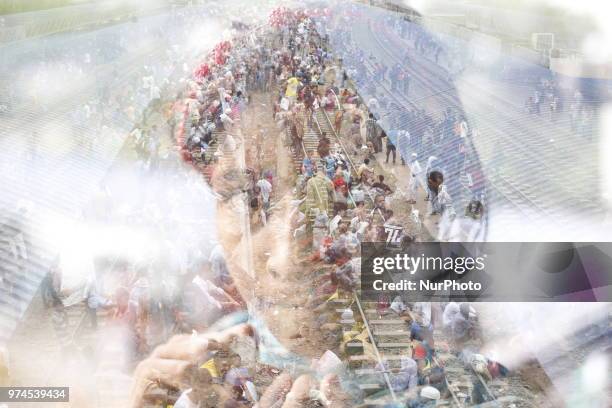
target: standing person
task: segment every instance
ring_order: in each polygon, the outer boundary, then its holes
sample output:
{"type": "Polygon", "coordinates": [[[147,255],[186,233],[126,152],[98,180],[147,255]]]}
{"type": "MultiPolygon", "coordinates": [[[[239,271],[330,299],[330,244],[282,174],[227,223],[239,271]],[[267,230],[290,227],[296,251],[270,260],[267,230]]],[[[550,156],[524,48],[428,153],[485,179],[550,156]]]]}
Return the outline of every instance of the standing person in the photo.
{"type": "MultiPolygon", "coordinates": [[[[322,163],[317,163],[317,166],[315,176],[309,179],[306,186],[306,197],[305,204],[308,210],[313,210],[316,208],[320,211],[330,215],[330,205],[333,201],[334,191],[334,187],[332,181],[327,178],[322,163]]],[[[303,211],[306,215],[306,211],[303,211]]]]}
{"type": "Polygon", "coordinates": [[[343,109],[339,109],[336,113],[335,115],[334,122],[334,128],[337,134],[340,134],[341,130],[342,123],[344,111],[343,109]]]}
{"type": "Polygon", "coordinates": [[[285,95],[290,101],[291,102],[295,102],[295,101],[297,97],[297,92],[298,88],[301,84],[299,80],[294,76],[287,80],[285,95]]]}
{"type": "Polygon", "coordinates": [[[331,142],[329,138],[327,138],[326,132],[323,132],[323,133],[320,139],[317,147],[317,151],[321,159],[327,157],[330,153],[331,142]]]}
{"type": "Polygon", "coordinates": [[[533,98],[534,108],[535,113],[540,114],[540,108],[541,100],[540,91],[535,89],[533,98]]]}
{"type": "Polygon", "coordinates": [[[314,151],[307,151],[305,156],[302,162],[302,168],[301,170],[303,175],[308,178],[312,177],[314,173],[314,162],[312,158],[314,155],[314,151]]]}
{"type": "MultiPolygon", "coordinates": [[[[371,142],[374,144],[375,148],[377,146],[375,142],[376,137],[378,132],[377,131],[377,123],[372,112],[371,114],[370,112],[369,117],[366,121],[366,141],[371,142]]],[[[375,152],[378,153],[378,151],[375,152]]]]}
{"type": "Polygon", "coordinates": [[[349,135],[351,141],[353,145],[353,154],[357,154],[357,153],[361,148],[363,144],[363,140],[361,132],[361,128],[359,116],[356,116],[353,120],[350,128],[349,135]]]}
{"type": "Polygon", "coordinates": [[[428,159],[425,170],[425,175],[424,173],[425,178],[425,182],[427,183],[429,176],[430,173],[435,170],[440,170],[439,166],[438,165],[438,158],[435,156],[430,156],[428,159]]]}
{"type": "Polygon", "coordinates": [[[433,215],[442,213],[443,209],[443,204],[446,202],[444,194],[440,198],[440,194],[446,191],[443,187],[444,177],[440,171],[435,170],[430,172],[427,176],[427,182],[430,199],[430,213],[433,215]]]}
{"type": "Polygon", "coordinates": [[[428,183],[431,200],[430,199],[431,214],[439,214],[441,215],[438,232],[438,240],[441,241],[447,240],[450,234],[456,215],[453,205],[453,201],[444,184],[444,178],[442,173],[438,171],[433,171],[429,174],[428,183]]]}
{"type": "Polygon", "coordinates": [[[270,195],[272,191],[272,186],[270,182],[265,178],[261,178],[256,184],[257,187],[259,187],[262,199],[263,205],[264,210],[266,211],[269,209],[270,205],[270,195]]]}
{"type": "Polygon", "coordinates": [[[550,104],[550,119],[551,121],[555,121],[555,114],[557,110],[558,106],[558,102],[559,98],[557,96],[553,96],[551,99],[550,104]]]}
{"type": "Polygon", "coordinates": [[[410,133],[406,130],[397,130],[397,137],[396,146],[399,151],[400,158],[402,166],[406,164],[404,157],[406,157],[410,146],[410,133]]]}
{"type": "Polygon", "coordinates": [[[418,187],[421,183],[422,172],[422,168],[417,158],[418,157],[417,153],[412,153],[411,158],[409,164],[411,175],[409,182],[409,198],[408,202],[411,204],[416,204],[417,193],[418,191],[418,187]]]}
{"type": "Polygon", "coordinates": [[[326,175],[329,179],[333,181],[336,171],[336,162],[334,158],[330,155],[329,155],[324,158],[326,175]]]}
{"type": "Polygon", "coordinates": [[[86,295],[87,311],[90,318],[91,327],[95,330],[97,327],[97,310],[112,306],[112,302],[103,295],[103,285],[98,272],[94,272],[90,278],[86,288],[86,295]]]}
{"type": "Polygon", "coordinates": [[[263,202],[261,194],[261,190],[256,184],[251,191],[250,198],[250,204],[251,221],[252,225],[266,224],[265,212],[263,208],[263,202]]]}
{"type": "Polygon", "coordinates": [[[375,152],[377,153],[382,152],[383,148],[382,140],[383,138],[387,138],[387,136],[384,130],[380,129],[380,132],[376,132],[376,134],[373,143],[375,148],[375,152]]]}
{"type": "Polygon", "coordinates": [[[389,136],[387,136],[386,141],[386,159],[385,163],[389,163],[389,157],[392,153],[393,163],[394,166],[396,163],[396,147],[392,142],[389,136]]]}

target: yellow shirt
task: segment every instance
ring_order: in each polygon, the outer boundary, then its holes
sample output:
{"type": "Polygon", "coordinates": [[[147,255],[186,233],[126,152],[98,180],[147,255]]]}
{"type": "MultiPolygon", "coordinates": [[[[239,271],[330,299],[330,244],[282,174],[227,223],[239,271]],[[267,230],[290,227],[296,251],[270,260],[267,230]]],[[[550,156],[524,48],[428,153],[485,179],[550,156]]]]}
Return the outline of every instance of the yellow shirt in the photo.
{"type": "Polygon", "coordinates": [[[299,84],[299,80],[295,77],[291,77],[287,82],[286,95],[288,97],[295,97],[297,94],[297,88],[299,84]]]}

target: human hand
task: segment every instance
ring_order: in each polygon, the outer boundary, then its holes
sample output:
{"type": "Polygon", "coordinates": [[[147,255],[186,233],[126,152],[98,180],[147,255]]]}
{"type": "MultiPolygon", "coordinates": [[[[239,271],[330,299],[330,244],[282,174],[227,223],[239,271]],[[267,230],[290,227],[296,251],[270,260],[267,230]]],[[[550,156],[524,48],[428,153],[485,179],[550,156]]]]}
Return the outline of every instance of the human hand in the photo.
{"type": "Polygon", "coordinates": [[[351,399],[349,395],[345,393],[341,386],[339,379],[336,375],[330,374],[324,377],[318,385],[310,375],[302,375],[293,381],[288,373],[281,373],[266,390],[255,408],[295,408],[311,406],[310,400],[318,400],[324,407],[333,408],[342,408],[351,406],[351,399]]]}
{"type": "Polygon", "coordinates": [[[162,388],[171,388],[183,390],[191,387],[190,380],[197,368],[207,357],[207,353],[229,346],[236,337],[247,336],[253,336],[253,330],[250,325],[242,324],[218,333],[208,333],[200,335],[178,335],[173,337],[166,343],[157,347],[148,358],[139,363],[135,370],[129,406],[133,408],[139,408],[143,406],[147,398],[147,394],[151,393],[162,388]]]}

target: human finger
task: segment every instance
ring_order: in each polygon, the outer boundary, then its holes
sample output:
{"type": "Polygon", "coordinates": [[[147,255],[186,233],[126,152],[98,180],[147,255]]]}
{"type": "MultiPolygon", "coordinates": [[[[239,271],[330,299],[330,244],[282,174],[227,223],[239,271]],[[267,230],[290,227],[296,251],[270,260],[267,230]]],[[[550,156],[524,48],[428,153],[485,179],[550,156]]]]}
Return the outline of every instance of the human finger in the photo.
{"type": "Polygon", "coordinates": [[[144,397],[147,392],[163,386],[177,388],[179,389],[184,388],[195,366],[186,361],[182,360],[161,359],[150,357],[139,364],[134,373],[134,379],[129,407],[141,407],[144,397]]]}
{"type": "Polygon", "coordinates": [[[286,395],[290,391],[292,384],[292,380],[290,375],[286,372],[279,375],[265,391],[257,404],[257,408],[272,408],[281,407],[286,395]]]}
{"type": "Polygon", "coordinates": [[[328,374],[321,380],[320,389],[324,401],[321,401],[325,407],[334,408],[342,408],[349,407],[351,399],[349,395],[343,390],[338,376],[334,374],[328,374]]]}
{"type": "Polygon", "coordinates": [[[247,324],[241,324],[217,333],[209,333],[195,336],[191,335],[180,335],[174,336],[171,340],[164,344],[157,347],[152,354],[152,357],[164,359],[172,359],[189,361],[195,364],[199,362],[204,357],[207,352],[216,350],[225,345],[229,345],[236,337],[245,336],[252,336],[254,332],[251,326],[247,324]]]}
{"type": "Polygon", "coordinates": [[[168,342],[157,347],[153,352],[151,356],[155,358],[163,359],[182,360],[189,361],[195,363],[208,351],[216,350],[220,347],[215,340],[201,336],[185,335],[173,336],[168,342]]]}
{"type": "Polygon", "coordinates": [[[302,407],[306,405],[310,398],[310,393],[314,386],[313,378],[307,375],[302,375],[295,380],[291,389],[287,395],[286,394],[284,405],[283,403],[282,408],[297,408],[302,407]]]}
{"type": "Polygon", "coordinates": [[[204,334],[205,338],[213,341],[220,345],[228,345],[235,339],[239,337],[254,336],[255,332],[253,328],[250,324],[245,323],[234,326],[218,333],[214,333],[204,334]]]}

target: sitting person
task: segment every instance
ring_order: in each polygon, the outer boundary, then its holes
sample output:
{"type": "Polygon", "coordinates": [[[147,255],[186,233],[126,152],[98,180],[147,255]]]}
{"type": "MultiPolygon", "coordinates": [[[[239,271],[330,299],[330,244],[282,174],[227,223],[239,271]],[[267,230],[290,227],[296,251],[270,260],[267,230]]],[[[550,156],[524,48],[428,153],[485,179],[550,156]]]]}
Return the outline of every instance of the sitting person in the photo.
{"type": "Polygon", "coordinates": [[[334,176],[332,180],[336,189],[343,186],[347,186],[347,182],[345,178],[344,171],[342,167],[338,166],[336,169],[334,176]]]}
{"type": "Polygon", "coordinates": [[[411,320],[410,312],[400,296],[399,295],[394,298],[389,307],[389,311],[394,313],[404,320],[409,321],[411,320]]]}
{"type": "Polygon", "coordinates": [[[369,178],[372,173],[373,175],[373,170],[370,166],[369,168],[370,163],[370,159],[366,158],[360,166],[357,171],[357,177],[362,183],[369,184],[369,178]]]}
{"type": "Polygon", "coordinates": [[[474,309],[467,303],[458,304],[454,302],[450,302],[445,308],[443,314],[443,320],[444,328],[449,334],[455,344],[459,345],[469,340],[472,336],[475,323],[474,321],[476,317],[474,309]]]}
{"type": "Polygon", "coordinates": [[[424,386],[421,390],[418,397],[410,400],[406,404],[406,408],[432,408],[437,406],[437,402],[440,398],[440,392],[436,388],[429,386],[424,386]]]}
{"type": "Polygon", "coordinates": [[[386,184],[384,182],[384,175],[379,175],[378,177],[378,181],[372,184],[372,187],[380,190],[385,194],[389,194],[393,192],[391,188],[386,184]]]}
{"type": "Polygon", "coordinates": [[[346,212],[345,208],[340,208],[336,210],[335,209],[335,214],[331,221],[330,220],[329,229],[329,235],[335,238],[339,235],[338,234],[339,227],[346,212]]]}
{"type": "Polygon", "coordinates": [[[345,290],[350,292],[355,288],[358,283],[359,276],[359,267],[358,262],[360,262],[360,258],[356,258],[346,262],[340,266],[336,267],[332,273],[332,282],[336,282],[339,289],[345,290]]]}

